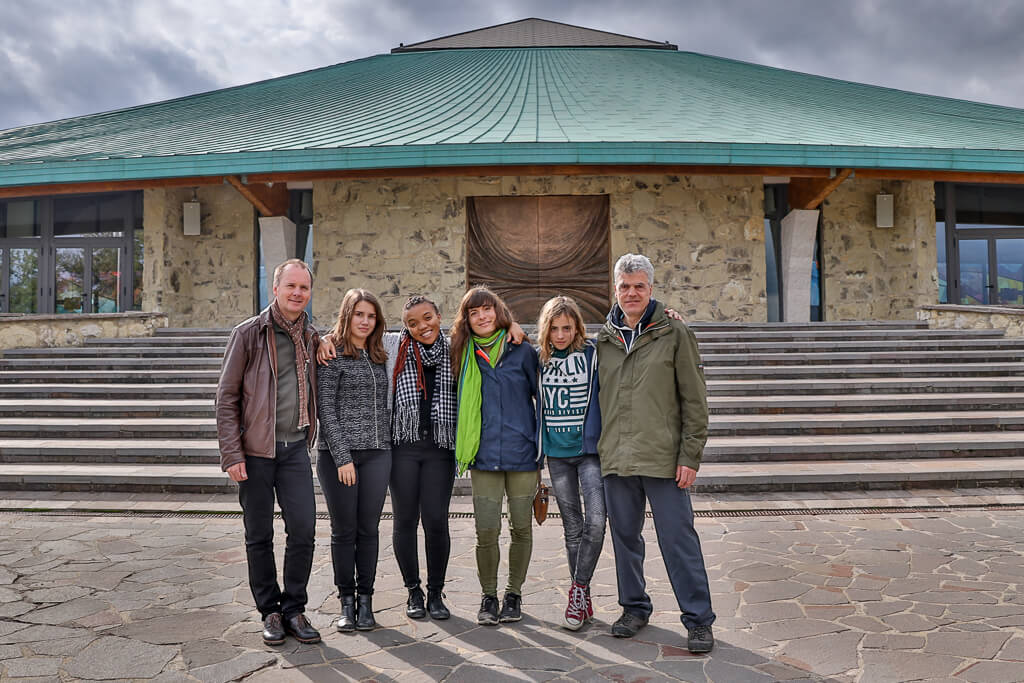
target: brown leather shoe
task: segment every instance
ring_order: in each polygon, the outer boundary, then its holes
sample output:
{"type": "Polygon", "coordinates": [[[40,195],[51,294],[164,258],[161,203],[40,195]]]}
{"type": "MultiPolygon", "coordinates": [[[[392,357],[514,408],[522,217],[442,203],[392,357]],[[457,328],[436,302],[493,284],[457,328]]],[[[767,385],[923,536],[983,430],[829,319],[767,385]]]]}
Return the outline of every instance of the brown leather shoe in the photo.
{"type": "Polygon", "coordinates": [[[265,644],[273,646],[280,645],[285,642],[285,633],[282,614],[277,611],[266,616],[263,623],[262,637],[265,644]]]}
{"type": "Polygon", "coordinates": [[[310,623],[303,613],[299,613],[285,620],[284,625],[285,631],[301,643],[319,643],[321,640],[321,635],[310,623]]]}

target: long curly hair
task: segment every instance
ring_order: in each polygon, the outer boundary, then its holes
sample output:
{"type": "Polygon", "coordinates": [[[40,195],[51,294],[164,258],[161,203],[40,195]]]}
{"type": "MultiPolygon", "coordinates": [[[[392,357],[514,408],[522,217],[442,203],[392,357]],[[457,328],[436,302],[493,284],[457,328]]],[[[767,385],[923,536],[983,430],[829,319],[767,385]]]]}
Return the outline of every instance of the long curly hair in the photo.
{"type": "Polygon", "coordinates": [[[359,288],[355,288],[347,291],[341,303],[337,320],[330,334],[331,340],[340,354],[348,357],[355,358],[359,356],[358,348],[349,343],[349,339],[355,307],[359,303],[365,301],[371,303],[376,314],[376,325],[370,334],[366,342],[366,350],[371,362],[378,364],[384,364],[387,359],[386,351],[383,346],[383,336],[386,328],[382,308],[377,298],[367,290],[359,288]]]}
{"type": "Polygon", "coordinates": [[[462,354],[472,335],[469,319],[469,313],[471,309],[489,305],[494,308],[496,328],[508,330],[514,319],[508,307],[500,297],[485,286],[479,285],[468,290],[461,300],[451,328],[451,349],[453,376],[458,379],[461,369],[462,354]]]}
{"type": "Polygon", "coordinates": [[[578,351],[584,347],[586,336],[586,329],[581,312],[575,300],[566,296],[556,296],[545,303],[538,318],[539,356],[541,364],[545,364],[551,359],[552,347],[550,343],[550,334],[552,322],[560,316],[565,315],[574,325],[574,335],[569,347],[569,351],[578,351]]]}

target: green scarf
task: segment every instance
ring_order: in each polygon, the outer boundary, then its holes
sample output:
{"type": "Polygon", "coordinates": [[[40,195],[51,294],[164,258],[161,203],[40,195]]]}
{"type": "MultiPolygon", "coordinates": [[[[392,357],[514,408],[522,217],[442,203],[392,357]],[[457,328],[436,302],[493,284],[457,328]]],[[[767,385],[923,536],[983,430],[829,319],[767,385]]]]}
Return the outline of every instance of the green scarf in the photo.
{"type": "Polygon", "coordinates": [[[458,473],[460,477],[475,460],[479,446],[482,423],[482,375],[476,359],[479,354],[486,356],[491,368],[495,367],[504,350],[506,330],[502,329],[486,338],[473,336],[463,351],[459,381],[457,430],[456,435],[456,458],[458,465],[458,473]]]}

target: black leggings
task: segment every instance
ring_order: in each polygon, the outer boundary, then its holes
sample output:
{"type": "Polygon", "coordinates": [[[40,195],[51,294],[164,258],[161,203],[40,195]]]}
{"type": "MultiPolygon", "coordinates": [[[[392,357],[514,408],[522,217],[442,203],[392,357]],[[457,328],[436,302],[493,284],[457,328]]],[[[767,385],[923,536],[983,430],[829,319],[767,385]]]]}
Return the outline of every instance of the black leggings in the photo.
{"type": "Polygon", "coordinates": [[[418,442],[395,446],[392,452],[392,463],[390,484],[392,507],[394,516],[393,535],[393,548],[406,588],[411,589],[420,585],[417,540],[417,528],[421,519],[424,531],[428,588],[439,590],[444,586],[450,551],[450,539],[448,521],[449,505],[454,482],[455,462],[453,451],[418,442]]]}
{"type": "Polygon", "coordinates": [[[338,470],[329,452],[320,451],[317,465],[318,478],[330,512],[331,524],[331,548],[335,582],[341,595],[372,595],[378,559],[379,542],[378,527],[386,495],[391,463],[391,453],[386,450],[352,450],[351,454],[356,468],[356,484],[350,487],[338,481],[338,470]]]}

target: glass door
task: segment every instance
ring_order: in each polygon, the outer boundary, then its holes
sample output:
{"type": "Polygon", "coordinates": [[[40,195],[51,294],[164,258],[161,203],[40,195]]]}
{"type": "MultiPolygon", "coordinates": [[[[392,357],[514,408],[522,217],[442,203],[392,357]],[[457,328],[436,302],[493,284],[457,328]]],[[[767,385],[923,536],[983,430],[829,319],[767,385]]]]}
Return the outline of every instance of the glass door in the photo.
{"type": "Polygon", "coordinates": [[[996,264],[994,270],[997,274],[995,292],[995,303],[1002,305],[1024,306],[1024,238],[995,239],[995,250],[996,264]]]}
{"type": "Polygon", "coordinates": [[[960,273],[959,286],[960,304],[986,305],[990,303],[990,292],[992,288],[989,265],[989,239],[961,239],[958,243],[960,273]]]}

